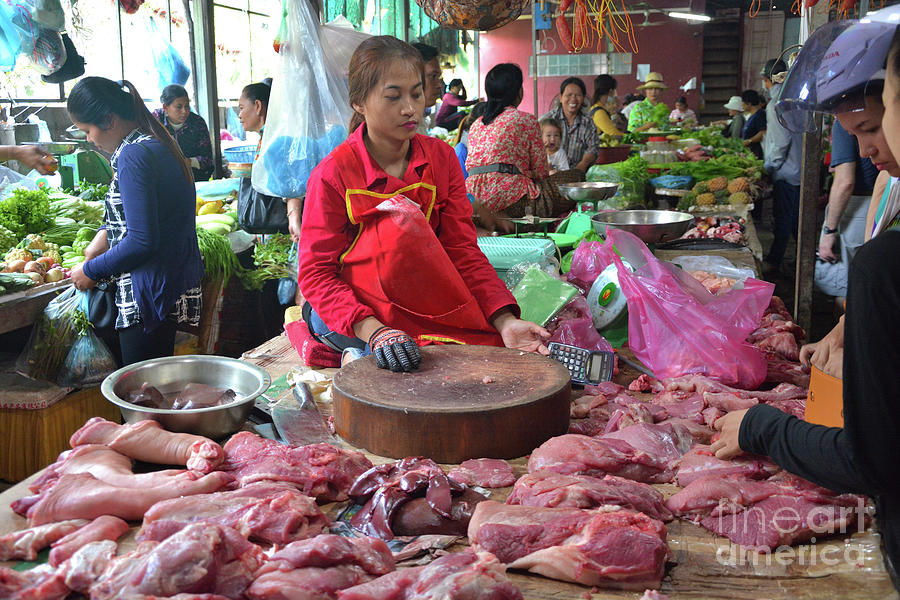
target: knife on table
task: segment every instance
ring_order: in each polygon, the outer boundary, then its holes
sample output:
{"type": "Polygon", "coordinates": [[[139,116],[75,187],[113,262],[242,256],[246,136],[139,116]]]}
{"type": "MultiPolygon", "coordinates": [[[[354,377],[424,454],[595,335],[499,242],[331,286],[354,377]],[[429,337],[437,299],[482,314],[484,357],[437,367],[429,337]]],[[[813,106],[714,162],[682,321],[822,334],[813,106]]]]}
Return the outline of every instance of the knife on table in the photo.
{"type": "Polygon", "coordinates": [[[298,446],[324,442],[333,444],[337,444],[337,440],[331,433],[306,383],[300,382],[293,385],[292,395],[286,395],[272,406],[271,414],[275,427],[282,438],[289,444],[298,446]]]}

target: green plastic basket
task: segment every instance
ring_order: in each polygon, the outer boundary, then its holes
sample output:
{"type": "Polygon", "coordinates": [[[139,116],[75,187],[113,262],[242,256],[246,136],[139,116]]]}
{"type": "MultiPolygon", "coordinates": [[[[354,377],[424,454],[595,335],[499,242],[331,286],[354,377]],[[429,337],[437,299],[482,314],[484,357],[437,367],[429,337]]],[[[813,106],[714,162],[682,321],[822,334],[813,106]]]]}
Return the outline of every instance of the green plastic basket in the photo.
{"type": "Polygon", "coordinates": [[[554,256],[556,252],[555,245],[552,240],[544,238],[517,238],[495,237],[478,237],[477,241],[480,248],[496,271],[501,280],[505,280],[505,276],[509,269],[524,261],[539,262],[545,258],[554,256]]]}

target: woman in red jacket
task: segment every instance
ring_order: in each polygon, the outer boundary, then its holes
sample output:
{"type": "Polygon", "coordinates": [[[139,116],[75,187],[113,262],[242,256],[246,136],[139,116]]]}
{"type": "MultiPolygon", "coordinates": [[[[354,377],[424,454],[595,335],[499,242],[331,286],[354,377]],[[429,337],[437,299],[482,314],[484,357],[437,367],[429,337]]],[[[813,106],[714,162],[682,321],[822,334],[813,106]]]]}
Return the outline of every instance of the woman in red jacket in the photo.
{"type": "Polygon", "coordinates": [[[538,325],[518,319],[518,306],[477,245],[471,205],[467,198],[464,180],[452,148],[443,141],[415,134],[424,113],[423,62],[416,49],[391,36],[376,36],[362,43],[352,56],[349,73],[350,102],[354,111],[349,137],[314,170],[309,180],[300,236],[299,286],[309,305],[305,311],[311,334],[335,349],[375,354],[378,367],[410,372],[419,366],[418,344],[453,343],[495,345],[549,354],[544,342],[550,334],[538,325]]]}

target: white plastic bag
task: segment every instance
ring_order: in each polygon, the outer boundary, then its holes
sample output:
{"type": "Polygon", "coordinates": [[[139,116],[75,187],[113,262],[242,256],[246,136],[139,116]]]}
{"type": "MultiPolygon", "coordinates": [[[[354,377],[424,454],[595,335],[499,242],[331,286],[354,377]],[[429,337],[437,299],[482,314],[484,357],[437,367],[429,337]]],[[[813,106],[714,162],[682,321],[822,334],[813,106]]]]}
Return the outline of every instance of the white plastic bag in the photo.
{"type": "Polygon", "coordinates": [[[268,195],[286,198],[305,196],[307,180],[313,168],[347,137],[347,125],[350,118],[349,95],[346,83],[326,66],[320,38],[320,26],[306,0],[285,0],[285,35],[280,41],[279,59],[268,107],[267,120],[259,156],[252,171],[252,183],[255,190],[268,195]]]}
{"type": "Polygon", "coordinates": [[[715,255],[691,255],[689,256],[683,256],[672,259],[669,262],[679,265],[685,270],[690,271],[704,271],[719,277],[725,277],[739,281],[743,281],[749,278],[755,278],[755,273],[749,269],[741,269],[734,266],[729,260],[724,257],[715,255]]]}
{"type": "Polygon", "coordinates": [[[371,36],[371,34],[354,30],[352,24],[344,16],[340,16],[330,22],[322,26],[321,31],[326,67],[333,73],[337,75],[346,83],[350,60],[355,50],[363,41],[371,36]]]}

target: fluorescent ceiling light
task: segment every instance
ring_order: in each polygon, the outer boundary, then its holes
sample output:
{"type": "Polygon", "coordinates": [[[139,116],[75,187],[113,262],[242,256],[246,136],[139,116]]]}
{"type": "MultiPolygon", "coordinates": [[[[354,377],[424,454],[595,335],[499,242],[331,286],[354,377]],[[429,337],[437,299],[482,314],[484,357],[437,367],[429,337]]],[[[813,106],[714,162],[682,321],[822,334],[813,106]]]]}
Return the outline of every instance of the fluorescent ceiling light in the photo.
{"type": "Polygon", "coordinates": [[[711,20],[711,17],[704,15],[691,13],[673,12],[669,12],[667,16],[674,18],[682,19],[690,21],[699,21],[706,22],[711,20]]]}

